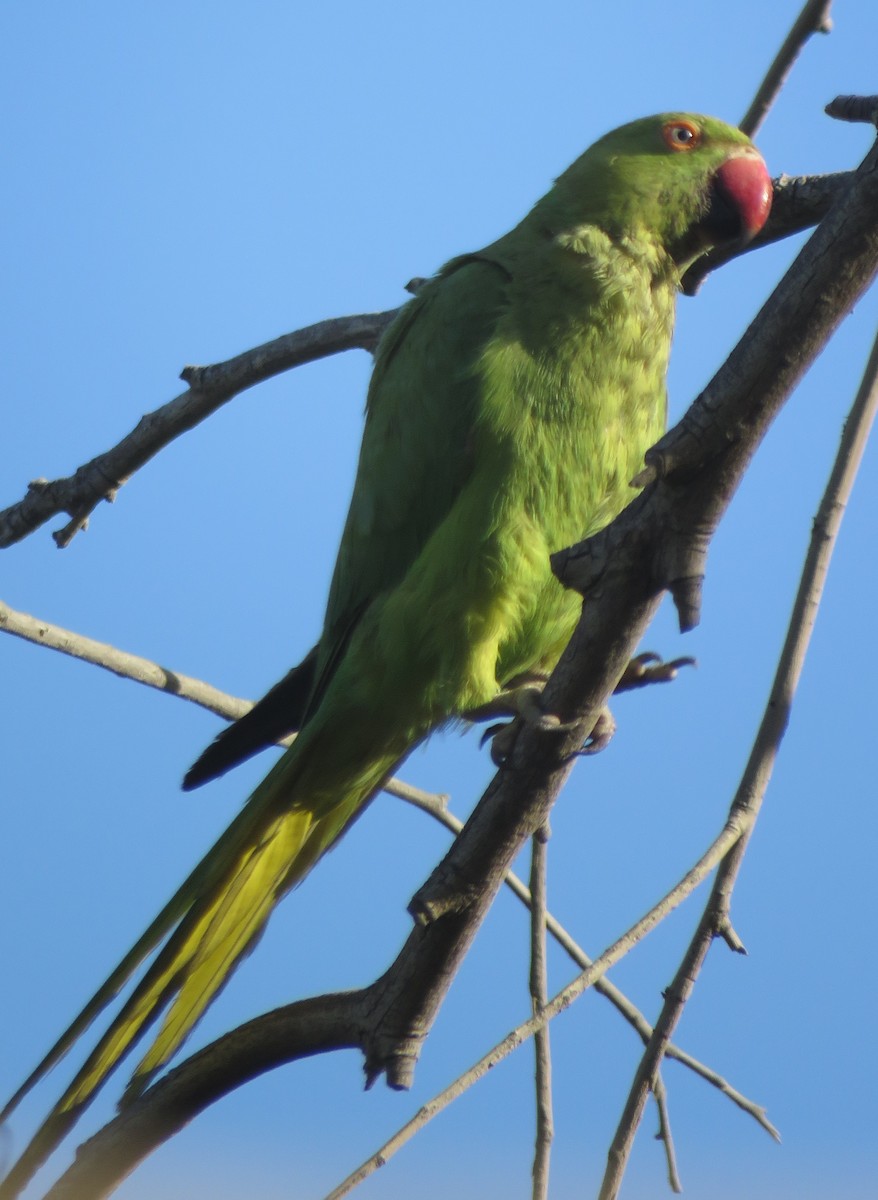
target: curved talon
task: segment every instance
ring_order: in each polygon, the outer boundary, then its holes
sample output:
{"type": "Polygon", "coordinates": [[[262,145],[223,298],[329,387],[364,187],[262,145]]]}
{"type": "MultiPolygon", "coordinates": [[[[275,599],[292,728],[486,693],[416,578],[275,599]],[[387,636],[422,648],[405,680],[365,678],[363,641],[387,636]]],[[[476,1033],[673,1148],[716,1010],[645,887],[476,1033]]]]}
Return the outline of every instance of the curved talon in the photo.
{"type": "Polygon", "coordinates": [[[518,719],[499,723],[490,726],[481,739],[480,746],[484,745],[487,740],[491,739],[490,756],[495,766],[500,767],[504,765],[512,750],[513,745],[519,726],[518,719]]]}
{"type": "Polygon", "coordinates": [[[680,667],[697,665],[696,660],[689,655],[665,662],[660,656],[652,652],[645,652],[632,659],[629,663],[615,688],[616,693],[647,686],[654,683],[665,683],[676,679],[680,667]]]}
{"type": "Polygon", "coordinates": [[[510,721],[504,721],[495,723],[487,727],[480,738],[479,745],[479,749],[483,749],[487,742],[492,741],[496,738],[514,722],[510,721]]]}
{"type": "Polygon", "coordinates": [[[599,753],[607,747],[615,734],[617,727],[615,720],[609,708],[604,706],[596,723],[581,749],[576,752],[578,756],[585,757],[599,753]]]}
{"type": "Polygon", "coordinates": [[[528,682],[502,691],[494,701],[478,710],[486,715],[505,713],[514,714],[512,721],[490,725],[481,738],[480,747],[491,738],[491,757],[495,765],[502,766],[511,751],[518,728],[523,723],[544,731],[565,732],[575,727],[575,722],[564,722],[555,714],[545,712],[540,704],[545,680],[538,682],[528,682]]]}
{"type": "Polygon", "coordinates": [[[697,667],[697,660],[692,656],[682,656],[665,663],[660,663],[647,671],[648,682],[668,682],[676,679],[680,667],[697,667]]]}

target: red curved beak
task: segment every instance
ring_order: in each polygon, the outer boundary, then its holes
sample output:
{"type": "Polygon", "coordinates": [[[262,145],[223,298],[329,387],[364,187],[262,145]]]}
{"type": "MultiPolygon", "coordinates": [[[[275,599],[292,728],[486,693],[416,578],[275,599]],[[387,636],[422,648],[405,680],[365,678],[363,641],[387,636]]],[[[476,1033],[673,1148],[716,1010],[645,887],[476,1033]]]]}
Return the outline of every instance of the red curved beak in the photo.
{"type": "Polygon", "coordinates": [[[729,158],[716,172],[713,183],[722,198],[733,210],[740,224],[740,235],[744,241],[749,241],[762,229],[769,215],[772,199],[772,183],[763,159],[756,153],[746,153],[729,158]]]}

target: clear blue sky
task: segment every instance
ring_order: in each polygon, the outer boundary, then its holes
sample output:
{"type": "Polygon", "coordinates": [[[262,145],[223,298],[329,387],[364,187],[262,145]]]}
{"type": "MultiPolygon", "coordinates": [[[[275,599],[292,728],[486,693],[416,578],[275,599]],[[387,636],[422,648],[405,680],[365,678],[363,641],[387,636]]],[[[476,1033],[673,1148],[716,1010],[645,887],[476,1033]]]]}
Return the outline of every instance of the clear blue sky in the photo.
{"type": "MultiPolygon", "coordinates": [[[[18,498],[29,478],[68,474],[177,392],[183,364],[213,362],[322,317],[395,306],[406,281],[502,234],[596,135],[637,115],[678,107],[738,120],[801,2],[527,3],[231,3],[59,4],[6,6],[0,18],[0,81],[4,114],[1,506],[18,498]]],[[[870,911],[875,839],[873,633],[878,462],[870,451],[843,532],[788,738],[737,892],[733,915],[750,957],[714,948],[677,1038],[766,1107],[785,1138],[780,1148],[717,1093],[672,1063],[665,1068],[683,1181],[689,1197],[864,1200],[878,1188],[874,938],[870,911]]],[[[369,360],[361,351],[304,368],[243,395],[144,469],[62,554],[44,531],[2,555],[0,595],[9,605],[255,697],[313,644],[354,469],[369,360]]],[[[191,796],[178,791],[183,770],[219,726],[210,714],[6,637],[0,640],[3,774],[0,1093],[14,1088],[234,813],[266,765],[258,762],[191,796]]],[[[672,687],[618,702],[619,735],[607,753],[579,767],[553,818],[550,907],[597,954],[675,880],[720,827],[766,695],[813,515],[878,317],[874,293],[858,307],[772,431],[712,548],[702,628],[682,639],[665,607],[647,641],[667,655],[696,654],[700,665],[672,687]]],[[[354,1053],[279,1070],[222,1102],[151,1159],[118,1192],[125,1200],[322,1196],[430,1096],[526,1015],[526,918],[514,899],[501,897],[450,995],[409,1096],[363,1089],[354,1053]]],[[[448,844],[444,831],[385,796],[274,919],[266,938],[198,1028],[193,1048],[247,1018],[304,994],[364,984],[385,967],[409,928],[404,905],[448,844]]],[[[524,1048],[359,1191],[362,1198],[529,1195],[531,1051],[524,1048]]],[[[592,1196],[640,1045],[606,1002],[589,995],[554,1025],[557,1120],[552,1196],[592,1196]]],[[[868,146],[868,131],[828,121],[821,107],[838,92],[874,91],[878,14],[872,0],[839,0],[832,37],[813,39],[759,140],[773,173],[817,173],[856,165],[868,146]]],[[[672,414],[679,415],[733,345],[796,249],[791,243],[724,269],[696,300],[682,300],[671,375],[672,414]]],[[[450,794],[465,814],[492,773],[475,737],[453,735],[414,755],[403,777],[450,794]]],[[[613,978],[653,1017],[696,918],[700,896],[619,967],[613,978]]],[[[663,1195],[664,1168],[649,1112],[623,1194],[629,1200],[663,1195]]],[[[19,1145],[67,1078],[66,1063],[16,1116],[11,1135],[19,1145]]],[[[109,1116],[118,1078],[80,1128],[83,1135],[109,1116]]],[[[553,953],[553,991],[575,972],[553,953]]]]}

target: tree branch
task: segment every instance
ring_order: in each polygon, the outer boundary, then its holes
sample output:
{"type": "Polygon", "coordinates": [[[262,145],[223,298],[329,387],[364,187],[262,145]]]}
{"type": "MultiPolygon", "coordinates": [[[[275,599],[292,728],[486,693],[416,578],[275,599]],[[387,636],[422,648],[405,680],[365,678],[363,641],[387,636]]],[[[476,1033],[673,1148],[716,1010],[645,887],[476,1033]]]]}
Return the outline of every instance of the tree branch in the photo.
{"type": "Polygon", "coordinates": [[[827,115],[839,120],[856,123],[868,123],[878,126],[878,95],[865,96],[855,95],[839,95],[824,108],[827,115]]]}
{"type": "Polygon", "coordinates": [[[608,1164],[599,1200],[616,1200],[651,1084],[658,1072],[665,1047],[690,996],[714,937],[722,935],[735,950],[744,951],[729,922],[731,896],[752,829],[758,816],[786,728],[822,594],[824,583],[845,509],[878,406],[878,340],[876,336],[861,386],[843,431],[838,454],[818,510],[785,641],[769,697],[751,754],[733,801],[729,819],[746,819],[745,833],[722,862],[702,918],[666,996],[666,1001],[638,1068],[608,1156],[608,1164]]]}
{"type": "Polygon", "coordinates": [[[669,1188],[676,1194],[682,1193],[683,1189],[678,1172],[675,1149],[671,1130],[669,1108],[666,1088],[660,1072],[654,1076],[651,1085],[651,1090],[655,1100],[658,1114],[659,1128],[655,1138],[663,1143],[666,1158],[669,1188]]]}
{"type": "Polygon", "coordinates": [[[90,515],[102,500],[113,501],[119,488],[150,459],[182,433],[190,430],[237,394],[288,369],[349,349],[360,348],[373,351],[397,310],[326,320],[283,336],[221,363],[203,367],[187,366],[180,374],[189,389],[157,410],[144,416],[133,430],[115,446],[77,469],[73,475],[50,482],[40,478],[30,483],[24,499],[0,512],[0,548],[10,547],[62,512],[72,517],[66,526],[52,534],[57,546],[64,549],[78,532],[86,527],[90,515]]]}
{"type": "Polygon", "coordinates": [[[16,610],[0,601],[0,630],[23,639],[100,667],[116,675],[168,693],[201,706],[228,720],[236,720],[252,708],[252,702],[229,695],[200,680],[160,666],[152,661],[16,610]]]}
{"type": "Polygon", "coordinates": [[[827,34],[832,31],[831,11],[831,0],[808,0],[803,8],[778,52],[740,124],[740,128],[751,137],[755,136],[785,83],[793,66],[808,40],[815,33],[827,34]]]}
{"type": "MultiPolygon", "coordinates": [[[[547,822],[532,837],[531,893],[532,901],[531,909],[530,970],[529,981],[532,1011],[535,1016],[540,1015],[548,1000],[548,994],[545,933],[547,922],[546,889],[547,857],[550,829],[547,822]]],[[[532,1200],[548,1200],[549,1188],[550,1152],[554,1134],[551,1057],[549,1027],[545,1026],[534,1034],[535,1064],[535,1100],[536,1122],[535,1150],[532,1171],[532,1200]]]]}
{"type": "Polygon", "coordinates": [[[210,1103],[275,1066],[319,1053],[357,1047],[363,992],[327,995],[305,1000],[255,1019],[214,1042],[151,1087],[139,1100],[131,1104],[78,1150],[75,1161],[48,1192],[45,1200],[76,1200],[109,1195],[146,1155],[182,1128],[210,1103]]]}

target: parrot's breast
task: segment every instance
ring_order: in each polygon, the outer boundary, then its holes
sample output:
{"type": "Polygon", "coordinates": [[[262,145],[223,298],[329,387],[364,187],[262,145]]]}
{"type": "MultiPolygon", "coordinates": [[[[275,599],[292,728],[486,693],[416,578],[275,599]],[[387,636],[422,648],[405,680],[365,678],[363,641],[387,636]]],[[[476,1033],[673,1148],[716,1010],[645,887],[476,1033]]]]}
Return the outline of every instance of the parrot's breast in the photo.
{"type": "Polygon", "coordinates": [[[656,288],[651,280],[629,275],[626,287],[588,293],[588,303],[577,307],[564,289],[564,300],[542,316],[527,311],[527,338],[516,336],[515,317],[487,349],[482,364],[485,400],[482,415],[482,440],[476,456],[493,473],[495,526],[488,558],[502,564],[497,583],[510,616],[498,644],[497,681],[502,684],[523,671],[551,669],[579,619],[580,597],[562,588],[551,573],[548,555],[599,531],[634,498],[630,482],[641,469],[646,451],[662,434],[666,420],[665,380],[673,321],[674,294],[670,288],[656,288]]]}

